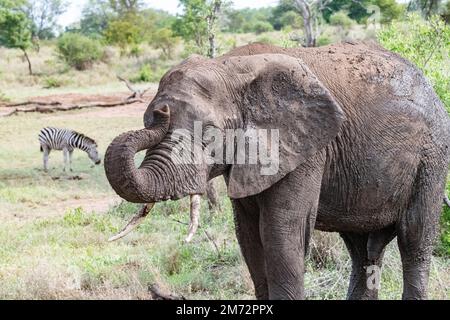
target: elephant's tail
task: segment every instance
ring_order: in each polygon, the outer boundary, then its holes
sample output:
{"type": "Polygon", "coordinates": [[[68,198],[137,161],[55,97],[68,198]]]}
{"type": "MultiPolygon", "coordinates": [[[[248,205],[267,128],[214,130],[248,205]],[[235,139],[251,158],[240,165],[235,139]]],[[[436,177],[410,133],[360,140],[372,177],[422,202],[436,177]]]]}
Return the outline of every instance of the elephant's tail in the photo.
{"type": "Polygon", "coordinates": [[[450,201],[447,195],[445,193],[444,195],[444,202],[450,209],[450,201]]]}

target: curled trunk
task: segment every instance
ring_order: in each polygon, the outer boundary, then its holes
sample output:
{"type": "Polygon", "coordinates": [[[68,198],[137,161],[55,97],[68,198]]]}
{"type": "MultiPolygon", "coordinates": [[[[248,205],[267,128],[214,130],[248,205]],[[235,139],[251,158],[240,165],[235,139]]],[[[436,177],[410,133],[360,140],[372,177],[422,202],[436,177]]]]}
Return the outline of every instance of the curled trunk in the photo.
{"type": "Polygon", "coordinates": [[[134,131],[126,132],[115,138],[108,148],[105,155],[105,171],[109,182],[116,193],[129,202],[144,203],[154,202],[152,199],[156,193],[156,183],[151,177],[152,171],[142,168],[136,168],[134,161],[135,154],[140,151],[148,149],[153,147],[162,141],[166,134],[169,126],[170,118],[170,111],[167,105],[160,110],[155,111],[154,123],[152,127],[134,131]]]}
{"type": "Polygon", "coordinates": [[[136,203],[151,203],[171,199],[175,200],[193,194],[203,194],[205,191],[206,179],[204,170],[200,170],[198,165],[192,164],[177,163],[172,158],[171,152],[174,144],[169,131],[170,117],[170,110],[167,105],[162,108],[154,111],[153,123],[149,127],[140,130],[127,132],[115,138],[108,148],[105,155],[105,171],[109,182],[118,195],[128,201],[136,203]],[[148,150],[145,158],[139,167],[135,167],[134,158],[136,153],[143,150],[148,150]]]}

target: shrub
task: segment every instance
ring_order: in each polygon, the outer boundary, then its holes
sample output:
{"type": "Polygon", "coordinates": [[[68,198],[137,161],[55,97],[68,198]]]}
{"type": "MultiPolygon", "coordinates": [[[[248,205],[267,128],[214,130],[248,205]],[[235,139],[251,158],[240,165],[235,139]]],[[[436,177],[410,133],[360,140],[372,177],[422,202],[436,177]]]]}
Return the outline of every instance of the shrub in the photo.
{"type": "Polygon", "coordinates": [[[263,21],[258,21],[253,25],[253,29],[256,34],[260,34],[266,32],[273,31],[273,27],[269,22],[263,21]]]}
{"type": "Polygon", "coordinates": [[[340,26],[346,29],[348,29],[356,23],[356,22],[349,17],[347,12],[341,10],[334,13],[330,16],[330,23],[331,25],[340,26]]]}
{"type": "Polygon", "coordinates": [[[443,214],[441,218],[441,229],[440,242],[437,248],[437,253],[444,256],[449,256],[450,258],[450,208],[446,207],[445,207],[443,211],[443,214]]]}
{"type": "Polygon", "coordinates": [[[131,79],[132,82],[150,82],[153,78],[152,79],[153,73],[150,65],[146,64],[144,64],[140,69],[137,76],[131,79]]]}
{"type": "Polygon", "coordinates": [[[329,35],[323,34],[321,34],[317,39],[317,46],[324,46],[332,43],[333,42],[329,35]]]}
{"type": "Polygon", "coordinates": [[[141,47],[140,46],[136,44],[131,47],[128,55],[131,57],[136,57],[136,58],[140,56],[141,55],[143,51],[141,47]]]}
{"type": "Polygon", "coordinates": [[[102,47],[98,41],[89,38],[80,34],[72,33],[66,33],[57,41],[57,47],[59,58],[65,62],[70,66],[78,70],[85,70],[91,68],[94,62],[98,61],[102,58],[103,52],[102,47]]]}
{"type": "Polygon", "coordinates": [[[282,16],[279,18],[280,24],[284,27],[282,28],[289,27],[296,29],[299,29],[303,28],[303,20],[301,16],[296,12],[292,10],[286,12],[284,12],[282,16]]]}
{"type": "Polygon", "coordinates": [[[180,41],[180,39],[174,35],[172,30],[168,28],[163,28],[158,30],[152,35],[151,40],[151,45],[157,49],[161,49],[165,57],[171,59],[173,51],[180,41]]]}
{"type": "Polygon", "coordinates": [[[10,100],[4,93],[0,91],[0,104],[2,103],[6,103],[11,101],[10,100]]]}
{"type": "Polygon", "coordinates": [[[62,80],[52,77],[48,77],[44,79],[44,87],[45,89],[56,88],[63,86],[63,84],[64,84],[62,80]]]}

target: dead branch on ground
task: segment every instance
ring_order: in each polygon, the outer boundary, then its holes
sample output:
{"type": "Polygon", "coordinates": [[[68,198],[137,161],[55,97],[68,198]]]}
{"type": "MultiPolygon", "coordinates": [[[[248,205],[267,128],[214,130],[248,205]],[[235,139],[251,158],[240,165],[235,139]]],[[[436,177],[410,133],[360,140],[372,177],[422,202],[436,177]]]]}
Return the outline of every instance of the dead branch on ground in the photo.
{"type": "Polygon", "coordinates": [[[121,81],[124,82],[127,87],[132,93],[126,100],[136,99],[142,101],[140,102],[144,102],[143,97],[145,94],[150,88],[149,88],[142,90],[135,89],[128,80],[118,75],[117,74],[117,78],[121,81]]]}
{"type": "Polygon", "coordinates": [[[59,102],[43,103],[44,102],[35,103],[31,101],[21,103],[16,105],[24,106],[25,105],[36,105],[33,107],[12,107],[15,105],[7,105],[12,109],[0,116],[5,117],[21,113],[37,112],[42,113],[52,113],[58,111],[65,111],[76,110],[95,107],[108,108],[120,106],[137,103],[141,103],[143,101],[140,99],[128,99],[124,101],[113,102],[109,103],[97,103],[99,102],[84,104],[63,105],[59,102]]]}

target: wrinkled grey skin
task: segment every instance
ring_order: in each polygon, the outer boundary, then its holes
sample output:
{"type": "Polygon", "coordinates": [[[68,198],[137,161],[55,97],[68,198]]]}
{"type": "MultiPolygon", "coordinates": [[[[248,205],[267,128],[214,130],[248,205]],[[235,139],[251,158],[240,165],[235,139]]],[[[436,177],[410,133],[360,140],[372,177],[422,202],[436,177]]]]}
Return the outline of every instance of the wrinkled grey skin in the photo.
{"type": "Polygon", "coordinates": [[[371,44],[348,43],[318,48],[283,49],[261,44],[254,44],[238,48],[226,55],[212,60],[196,56],[185,61],[168,72],[161,81],[158,92],[144,116],[145,129],[126,133],[116,138],[108,149],[105,159],[107,177],[117,193],[128,201],[143,203],[179,198],[205,192],[207,180],[224,174],[233,204],[238,240],[254,284],[256,297],[260,299],[304,299],[303,279],[305,255],[313,228],[340,233],[349,251],[352,261],[352,271],[347,299],[376,299],[378,291],[367,287],[366,266],[381,266],[385,246],[397,236],[403,267],[403,299],[426,299],[430,257],[437,230],[449,160],[450,122],[446,111],[429,84],[413,65],[396,55],[371,44]],[[257,128],[280,128],[280,170],[275,176],[260,176],[259,165],[175,165],[170,158],[171,134],[177,128],[192,128],[194,119],[219,129],[256,127],[257,128]],[[134,168],[133,157],[138,150],[149,150],[140,168],[134,168]]]}

